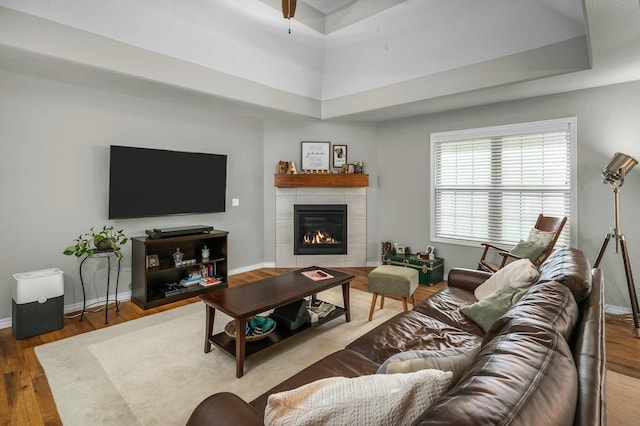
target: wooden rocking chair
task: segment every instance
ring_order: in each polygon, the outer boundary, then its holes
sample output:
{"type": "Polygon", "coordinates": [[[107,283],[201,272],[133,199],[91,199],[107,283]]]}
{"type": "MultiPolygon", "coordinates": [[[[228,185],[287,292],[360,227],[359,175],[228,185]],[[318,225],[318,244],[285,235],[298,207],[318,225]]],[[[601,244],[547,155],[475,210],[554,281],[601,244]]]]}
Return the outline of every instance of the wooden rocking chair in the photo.
{"type": "MultiPolygon", "coordinates": [[[[480,243],[484,248],[481,259],[478,264],[478,270],[481,270],[494,273],[506,265],[509,260],[514,260],[526,258],[518,254],[518,246],[511,251],[501,248],[489,243],[480,243]],[[502,258],[497,264],[486,259],[490,249],[496,250],[502,258]]],[[[534,254],[533,259],[529,258],[537,268],[552,252],[556,242],[562,231],[567,219],[565,216],[561,218],[546,216],[540,214],[534,226],[535,230],[553,234],[552,238],[548,245],[538,254],[534,254]]]]}

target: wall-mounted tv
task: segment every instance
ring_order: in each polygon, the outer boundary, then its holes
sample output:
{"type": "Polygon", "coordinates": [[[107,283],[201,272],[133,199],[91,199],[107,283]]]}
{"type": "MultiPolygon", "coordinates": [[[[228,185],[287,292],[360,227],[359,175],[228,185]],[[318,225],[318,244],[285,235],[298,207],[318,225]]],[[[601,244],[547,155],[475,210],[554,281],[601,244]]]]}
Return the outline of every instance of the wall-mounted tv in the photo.
{"type": "Polygon", "coordinates": [[[120,146],[111,145],[110,150],[109,200],[109,219],[136,218],[180,214],[225,212],[227,156],[223,155],[120,146]]]}

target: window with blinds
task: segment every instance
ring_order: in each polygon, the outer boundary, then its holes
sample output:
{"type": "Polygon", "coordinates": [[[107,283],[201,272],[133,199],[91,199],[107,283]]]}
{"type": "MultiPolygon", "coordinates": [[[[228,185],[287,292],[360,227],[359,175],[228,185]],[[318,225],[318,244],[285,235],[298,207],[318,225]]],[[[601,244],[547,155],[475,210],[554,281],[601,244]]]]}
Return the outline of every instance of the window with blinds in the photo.
{"type": "Polygon", "coordinates": [[[522,239],[526,240],[540,212],[547,216],[567,216],[568,220],[556,246],[567,246],[571,244],[572,213],[575,209],[575,169],[572,165],[575,157],[576,117],[560,119],[475,129],[437,133],[431,135],[432,174],[431,191],[431,241],[475,245],[481,242],[492,242],[496,244],[515,245],[522,239]]]}

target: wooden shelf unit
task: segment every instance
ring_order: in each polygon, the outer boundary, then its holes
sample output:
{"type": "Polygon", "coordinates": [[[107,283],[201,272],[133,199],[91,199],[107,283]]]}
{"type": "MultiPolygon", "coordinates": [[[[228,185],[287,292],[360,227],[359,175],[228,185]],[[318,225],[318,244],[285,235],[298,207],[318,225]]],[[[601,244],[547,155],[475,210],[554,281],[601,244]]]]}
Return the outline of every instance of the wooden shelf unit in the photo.
{"type": "MultiPolygon", "coordinates": [[[[274,331],[263,339],[246,343],[245,352],[245,359],[263,350],[278,344],[293,336],[324,324],[338,317],[345,315],[346,310],[340,306],[336,306],[334,310],[314,323],[304,325],[297,329],[292,331],[281,327],[276,326],[274,331]]],[[[236,357],[236,344],[235,339],[229,336],[225,332],[220,332],[210,338],[210,342],[217,346],[232,357],[236,357]]]]}
{"type": "Polygon", "coordinates": [[[295,187],[369,187],[369,174],[274,174],[274,187],[295,187]]]}
{"type": "Polygon", "coordinates": [[[228,287],[227,237],[229,232],[220,230],[214,230],[207,233],[156,239],[142,236],[132,238],[132,293],[131,300],[142,309],[147,309],[163,305],[199,295],[220,288],[228,287]],[[188,291],[165,297],[157,291],[160,285],[172,283],[178,283],[188,270],[195,269],[202,265],[211,263],[215,265],[216,275],[222,276],[222,283],[204,288],[198,284],[190,287],[188,291]],[[196,259],[196,264],[175,267],[172,255],[179,248],[184,254],[184,260],[196,259]],[[148,255],[158,255],[159,267],[146,268],[148,255]],[[201,250],[206,245],[210,251],[210,258],[206,261],[201,260],[201,250]]]}

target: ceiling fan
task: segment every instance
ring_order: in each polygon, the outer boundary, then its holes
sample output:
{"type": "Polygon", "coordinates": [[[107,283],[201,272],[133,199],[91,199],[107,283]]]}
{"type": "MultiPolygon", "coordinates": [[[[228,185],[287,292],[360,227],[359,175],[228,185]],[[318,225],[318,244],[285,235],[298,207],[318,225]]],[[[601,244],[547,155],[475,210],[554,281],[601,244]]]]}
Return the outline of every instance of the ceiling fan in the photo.
{"type": "Polygon", "coordinates": [[[282,8],[283,16],[284,18],[289,20],[289,33],[291,33],[290,23],[290,19],[294,17],[296,6],[297,0],[282,0],[282,8]]]}

